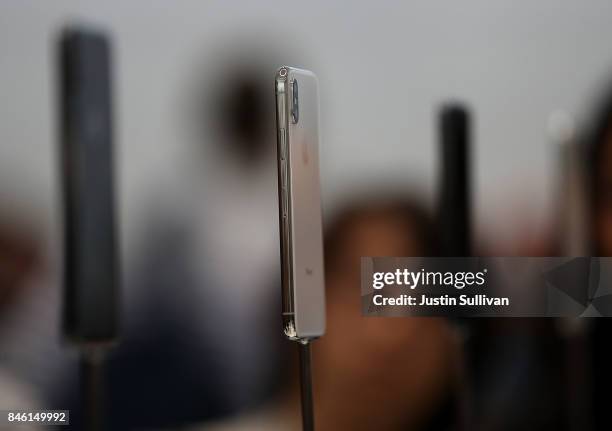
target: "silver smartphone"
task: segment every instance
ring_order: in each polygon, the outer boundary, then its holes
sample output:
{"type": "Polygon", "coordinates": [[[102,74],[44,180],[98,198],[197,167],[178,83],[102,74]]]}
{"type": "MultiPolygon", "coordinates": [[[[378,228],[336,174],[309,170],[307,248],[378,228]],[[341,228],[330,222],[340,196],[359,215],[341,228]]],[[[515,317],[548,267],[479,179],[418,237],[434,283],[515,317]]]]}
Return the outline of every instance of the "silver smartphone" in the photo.
{"type": "Polygon", "coordinates": [[[310,71],[284,66],[277,71],[275,82],[277,129],[277,146],[280,235],[281,239],[282,303],[283,326],[285,335],[292,340],[305,341],[322,336],[325,330],[325,306],[322,219],[319,171],[319,111],[318,82],[316,76],[310,71]]]}

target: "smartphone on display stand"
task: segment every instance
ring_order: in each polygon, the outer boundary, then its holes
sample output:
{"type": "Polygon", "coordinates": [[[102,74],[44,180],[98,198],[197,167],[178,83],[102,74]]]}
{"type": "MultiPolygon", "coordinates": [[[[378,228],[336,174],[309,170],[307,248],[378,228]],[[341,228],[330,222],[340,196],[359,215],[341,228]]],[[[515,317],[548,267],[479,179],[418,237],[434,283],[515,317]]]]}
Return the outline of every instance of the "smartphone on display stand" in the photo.
{"type": "Polygon", "coordinates": [[[318,81],[315,74],[306,70],[283,66],[277,72],[275,82],[277,129],[278,188],[279,194],[279,219],[281,243],[282,293],[282,312],[284,333],[291,340],[306,341],[318,338],[325,333],[325,305],[322,218],[319,169],[319,110],[318,81]]]}

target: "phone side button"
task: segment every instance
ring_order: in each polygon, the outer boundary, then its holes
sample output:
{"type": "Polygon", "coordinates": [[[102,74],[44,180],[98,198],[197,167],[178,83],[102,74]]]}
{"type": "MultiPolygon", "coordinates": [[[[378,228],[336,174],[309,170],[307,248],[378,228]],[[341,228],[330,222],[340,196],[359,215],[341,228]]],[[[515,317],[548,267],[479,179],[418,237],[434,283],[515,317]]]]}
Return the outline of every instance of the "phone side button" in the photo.
{"type": "Polygon", "coordinates": [[[286,189],[287,187],[287,170],[286,163],[285,161],[281,161],[281,185],[282,189],[286,189]]]}
{"type": "Polygon", "coordinates": [[[287,212],[288,208],[287,201],[288,201],[287,196],[285,192],[283,192],[282,195],[282,205],[283,217],[287,217],[287,212]]]}
{"type": "Polygon", "coordinates": [[[287,149],[286,146],[286,136],[285,129],[281,127],[280,132],[280,146],[281,158],[282,160],[286,160],[287,149]]]}

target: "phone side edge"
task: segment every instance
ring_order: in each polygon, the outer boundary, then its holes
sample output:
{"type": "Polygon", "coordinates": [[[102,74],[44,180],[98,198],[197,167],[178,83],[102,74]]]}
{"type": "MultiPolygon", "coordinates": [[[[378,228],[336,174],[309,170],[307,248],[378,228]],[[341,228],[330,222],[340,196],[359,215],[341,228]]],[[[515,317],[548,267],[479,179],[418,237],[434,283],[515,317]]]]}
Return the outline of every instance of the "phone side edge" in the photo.
{"type": "Polygon", "coordinates": [[[276,73],[275,85],[277,137],[277,173],[278,189],[279,223],[281,266],[282,312],[283,331],[286,337],[292,340],[298,340],[295,324],[295,314],[292,270],[290,214],[289,204],[290,200],[290,166],[288,162],[290,149],[288,127],[289,123],[288,102],[288,92],[289,72],[291,68],[283,66],[276,73]]]}

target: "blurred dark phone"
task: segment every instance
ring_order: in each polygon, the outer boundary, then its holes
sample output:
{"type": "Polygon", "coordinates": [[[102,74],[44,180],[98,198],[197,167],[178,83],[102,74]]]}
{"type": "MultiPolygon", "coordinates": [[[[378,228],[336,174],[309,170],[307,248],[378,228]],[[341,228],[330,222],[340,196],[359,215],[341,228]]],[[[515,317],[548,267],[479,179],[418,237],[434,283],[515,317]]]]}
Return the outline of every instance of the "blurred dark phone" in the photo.
{"type": "Polygon", "coordinates": [[[118,266],[116,248],[113,179],[111,57],[109,39],[102,33],[85,29],[67,29],[62,35],[59,44],[59,58],[61,130],[61,168],[64,205],[64,294],[63,327],[65,336],[75,341],[86,342],[104,342],[113,340],[117,333],[118,301],[118,266]]]}

